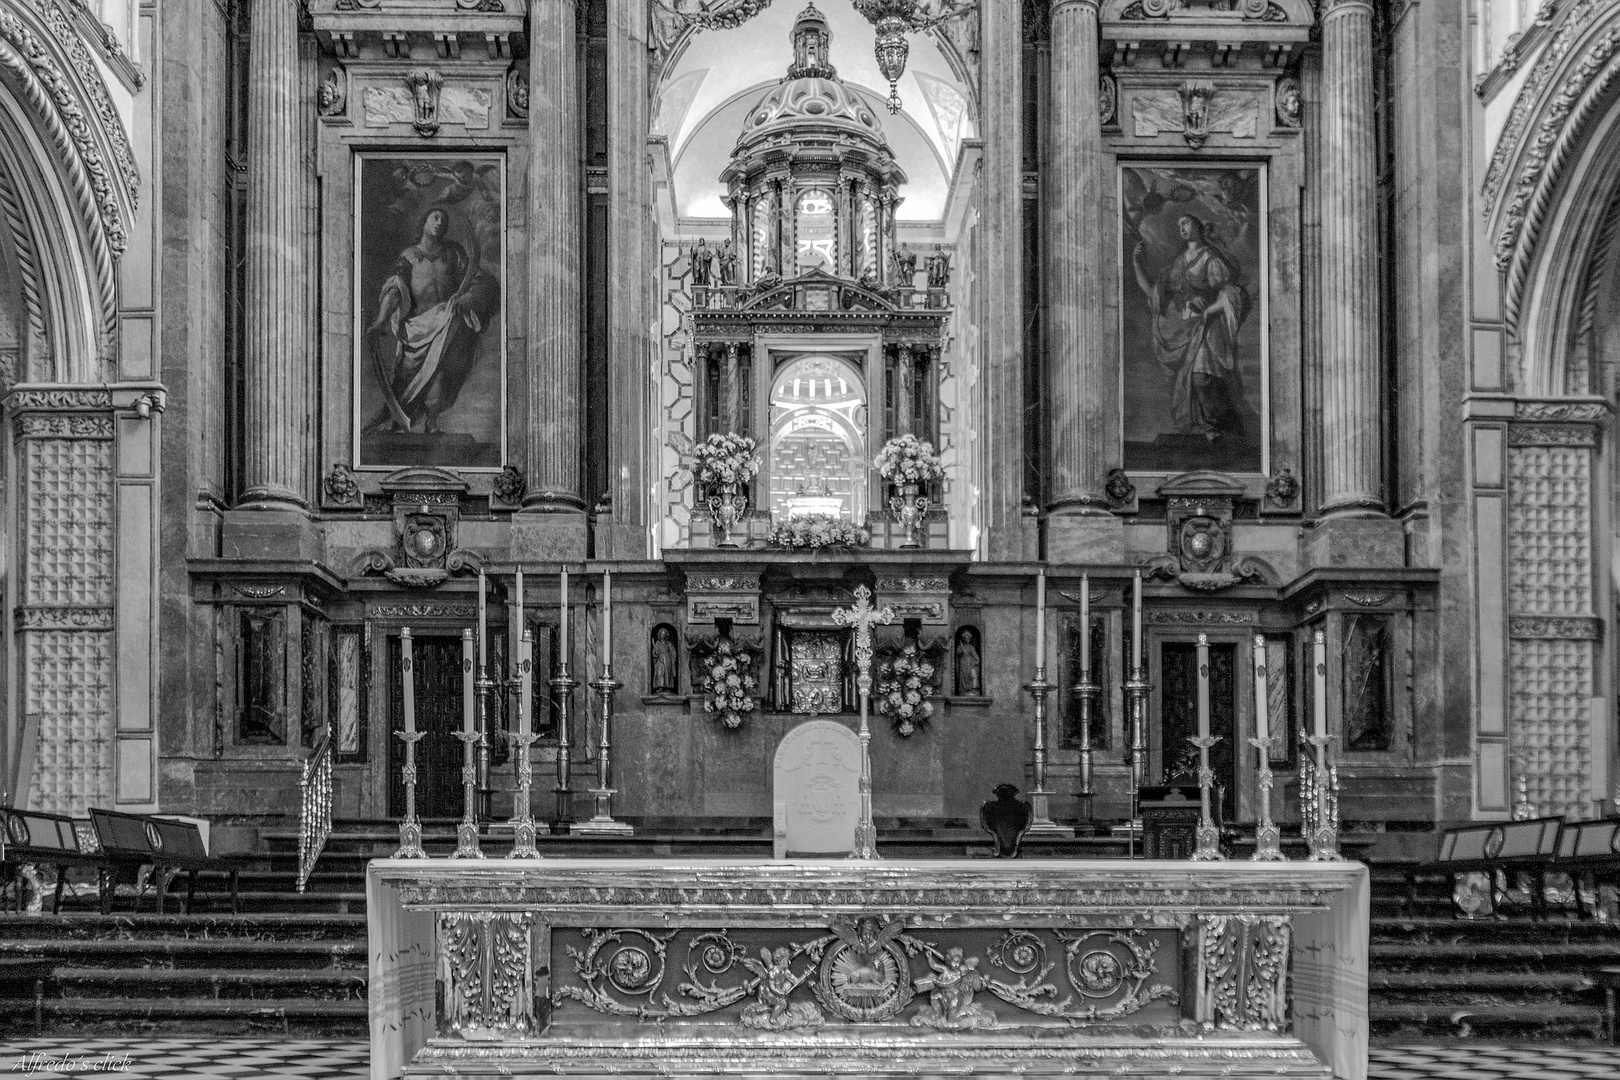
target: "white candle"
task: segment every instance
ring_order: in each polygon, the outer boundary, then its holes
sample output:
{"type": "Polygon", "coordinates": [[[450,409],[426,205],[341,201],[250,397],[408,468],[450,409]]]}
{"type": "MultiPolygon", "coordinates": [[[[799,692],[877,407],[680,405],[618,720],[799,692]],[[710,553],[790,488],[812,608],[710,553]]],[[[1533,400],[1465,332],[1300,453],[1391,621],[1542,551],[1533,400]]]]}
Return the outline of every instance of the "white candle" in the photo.
{"type": "Polygon", "coordinates": [[[1256,738],[1261,744],[1259,750],[1262,767],[1267,763],[1269,755],[1269,728],[1268,707],[1269,687],[1265,637],[1257,633],[1254,637],[1254,677],[1256,710],[1255,714],[1256,738]]]}
{"type": "Polygon", "coordinates": [[[413,642],[411,628],[402,628],[400,638],[401,643],[402,691],[405,732],[409,734],[415,732],[413,642]]]}
{"type": "Polygon", "coordinates": [[[1142,588],[1143,584],[1141,570],[1136,570],[1133,585],[1133,650],[1134,668],[1139,669],[1144,669],[1143,656],[1142,619],[1142,588]]]}
{"type": "Polygon", "coordinates": [[[1046,665],[1045,644],[1046,601],[1046,581],[1044,568],[1038,570],[1036,596],[1036,666],[1038,671],[1044,671],[1046,665]]]}
{"type": "Polygon", "coordinates": [[[531,630],[523,629],[519,653],[520,705],[519,734],[528,735],[531,730],[533,638],[531,630]]]}
{"type": "Polygon", "coordinates": [[[1321,739],[1327,736],[1326,665],[1325,633],[1320,628],[1314,632],[1314,734],[1321,739]]]}
{"type": "Polygon", "coordinates": [[[464,727],[466,733],[471,734],[475,732],[475,696],[473,666],[474,643],[472,629],[465,629],[462,634],[464,727]]]}
{"type": "Polygon", "coordinates": [[[1207,634],[1201,633],[1198,638],[1196,654],[1198,671],[1197,696],[1198,724],[1198,733],[1200,738],[1208,738],[1210,731],[1209,648],[1207,634]]]}
{"type": "Polygon", "coordinates": [[[1081,582],[1080,601],[1080,669],[1088,678],[1091,667],[1089,577],[1083,574],[1081,582]]]}
{"type": "Polygon", "coordinates": [[[602,648],[603,666],[605,671],[610,667],[612,659],[611,590],[611,570],[605,570],[603,587],[602,630],[603,643],[602,648]]]}
{"type": "Polygon", "coordinates": [[[484,571],[480,568],[478,587],[478,656],[480,668],[487,666],[487,620],[486,597],[486,580],[484,571]]]}
{"type": "Polygon", "coordinates": [[[524,581],[522,569],[520,565],[516,571],[515,594],[515,600],[517,619],[517,627],[521,635],[524,624],[523,614],[524,606],[524,581]]]}
{"type": "Polygon", "coordinates": [[[559,663],[566,664],[568,659],[569,610],[568,591],[568,572],[565,564],[561,571],[560,598],[559,663]]]}

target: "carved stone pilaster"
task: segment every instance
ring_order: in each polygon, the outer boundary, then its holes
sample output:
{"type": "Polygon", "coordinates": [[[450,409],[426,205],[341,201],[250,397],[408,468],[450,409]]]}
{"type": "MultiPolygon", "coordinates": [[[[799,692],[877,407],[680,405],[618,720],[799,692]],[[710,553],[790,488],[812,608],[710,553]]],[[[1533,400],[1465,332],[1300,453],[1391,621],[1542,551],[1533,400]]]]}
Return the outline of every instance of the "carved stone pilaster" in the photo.
{"type": "Polygon", "coordinates": [[[20,390],[12,397],[20,516],[15,621],[21,712],[37,728],[25,805],[41,810],[82,816],[89,806],[110,805],[115,791],[114,699],[115,671],[114,612],[115,592],[114,429],[111,398],[104,390],[20,390]]]}
{"type": "Polygon", "coordinates": [[[311,376],[306,272],[305,133],[300,119],[298,0],[267,0],[253,6],[249,58],[244,361],[245,368],[244,469],[244,503],[267,508],[304,509],[311,376]]]}
{"type": "Polygon", "coordinates": [[[1365,0],[1328,0],[1322,11],[1320,214],[1321,218],[1321,319],[1323,511],[1327,515],[1380,516],[1386,511],[1381,482],[1382,455],[1377,192],[1372,24],[1372,6],[1365,0]]]}
{"type": "Polygon", "coordinates": [[[1292,925],[1288,915],[1205,914],[1198,917],[1195,946],[1197,975],[1194,1019],[1206,1030],[1253,1030],[1282,1031],[1288,1028],[1287,984],[1292,925]]]}

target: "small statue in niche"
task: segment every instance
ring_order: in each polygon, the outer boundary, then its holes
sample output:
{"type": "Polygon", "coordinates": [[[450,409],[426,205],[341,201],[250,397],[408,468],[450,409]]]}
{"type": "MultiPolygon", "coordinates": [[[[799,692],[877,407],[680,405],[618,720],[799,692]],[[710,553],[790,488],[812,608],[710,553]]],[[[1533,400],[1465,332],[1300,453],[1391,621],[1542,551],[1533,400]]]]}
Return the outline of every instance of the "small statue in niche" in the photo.
{"type": "Polygon", "coordinates": [[[944,252],[942,245],[936,244],[935,252],[927,258],[925,265],[928,287],[934,290],[942,290],[948,287],[950,279],[950,256],[944,252]]]}
{"type": "Polygon", "coordinates": [[[733,286],[737,284],[738,257],[732,238],[728,238],[723,241],[718,250],[717,258],[720,282],[721,286],[733,286]]]}
{"type": "Polygon", "coordinates": [[[896,283],[900,288],[909,289],[914,287],[918,255],[910,249],[908,244],[902,243],[893,255],[896,269],[896,283]]]}
{"type": "Polygon", "coordinates": [[[957,634],[955,653],[955,693],[959,696],[981,696],[983,691],[978,631],[972,627],[963,627],[957,634]]]}
{"type": "Polygon", "coordinates": [[[692,284],[698,287],[706,287],[710,285],[712,280],[712,263],[713,253],[704,239],[700,238],[692,250],[690,256],[692,284]]]}
{"type": "Polygon", "coordinates": [[[678,693],[678,651],[673,628],[666,624],[661,624],[654,628],[651,646],[651,692],[655,695],[674,695],[678,693]]]}

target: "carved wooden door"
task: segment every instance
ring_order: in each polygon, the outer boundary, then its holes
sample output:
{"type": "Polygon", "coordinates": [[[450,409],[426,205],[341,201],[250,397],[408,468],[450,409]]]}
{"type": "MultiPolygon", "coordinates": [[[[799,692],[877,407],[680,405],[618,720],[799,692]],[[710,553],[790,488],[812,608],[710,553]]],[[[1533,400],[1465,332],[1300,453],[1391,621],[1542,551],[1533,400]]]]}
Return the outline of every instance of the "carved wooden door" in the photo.
{"type": "MultiPolygon", "coordinates": [[[[1160,784],[1197,784],[1198,750],[1187,738],[1198,735],[1197,692],[1197,647],[1195,642],[1166,642],[1162,645],[1160,732],[1157,754],[1150,758],[1146,782],[1160,784]]],[[[1210,644],[1210,732],[1221,740],[1210,749],[1210,762],[1215,784],[1224,790],[1221,805],[1223,820],[1232,822],[1236,804],[1236,791],[1233,748],[1236,714],[1235,675],[1236,645],[1218,642],[1210,644]]]]}
{"type": "MultiPolygon", "coordinates": [[[[463,727],[463,687],[461,665],[461,640],[457,637],[418,637],[413,640],[415,713],[416,728],[425,735],[417,744],[416,757],[417,774],[416,807],[420,818],[459,818],[463,810],[461,772],[464,745],[454,734],[463,727]]],[[[401,770],[404,763],[404,742],[391,734],[404,728],[399,637],[390,635],[388,643],[390,814],[401,818],[406,810],[401,770]]]]}

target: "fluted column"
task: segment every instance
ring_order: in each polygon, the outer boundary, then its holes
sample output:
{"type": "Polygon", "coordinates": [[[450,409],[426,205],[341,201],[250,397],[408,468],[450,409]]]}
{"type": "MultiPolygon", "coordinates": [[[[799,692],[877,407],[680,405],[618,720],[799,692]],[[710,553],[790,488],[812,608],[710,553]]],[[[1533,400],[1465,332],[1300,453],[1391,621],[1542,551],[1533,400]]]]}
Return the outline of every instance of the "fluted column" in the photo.
{"type": "Polygon", "coordinates": [[[1119,398],[1106,321],[1100,272],[1102,245],[1100,208],[1106,183],[1098,108],[1098,10],[1095,0],[1055,0],[1051,8],[1051,91],[1049,164],[1046,173],[1047,252],[1046,267],[1047,314],[1048,416],[1052,453],[1049,509],[1060,512],[1107,513],[1104,479],[1116,456],[1108,438],[1109,413],[1119,398]]]}
{"type": "Polygon", "coordinates": [[[528,345],[530,367],[527,452],[528,488],[523,505],[536,508],[583,509],[580,490],[581,346],[581,199],[576,26],[576,0],[537,0],[532,4],[529,42],[530,120],[528,239],[530,285],[528,345]]]}
{"type": "Polygon", "coordinates": [[[255,0],[251,12],[249,68],[244,346],[245,396],[242,503],[267,508],[303,508],[307,455],[307,389],[311,380],[305,255],[305,188],[299,179],[303,169],[304,142],[299,113],[298,0],[255,0]]]}
{"type": "Polygon", "coordinates": [[[1380,316],[1372,26],[1372,7],[1364,0],[1327,0],[1322,21],[1320,221],[1321,267],[1322,508],[1325,515],[1373,516],[1385,512],[1381,481],[1380,316]]]}

